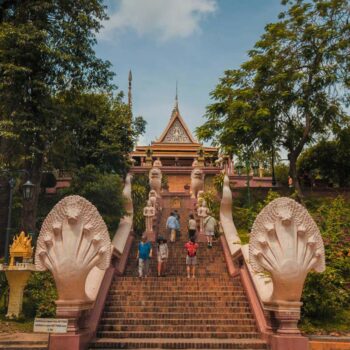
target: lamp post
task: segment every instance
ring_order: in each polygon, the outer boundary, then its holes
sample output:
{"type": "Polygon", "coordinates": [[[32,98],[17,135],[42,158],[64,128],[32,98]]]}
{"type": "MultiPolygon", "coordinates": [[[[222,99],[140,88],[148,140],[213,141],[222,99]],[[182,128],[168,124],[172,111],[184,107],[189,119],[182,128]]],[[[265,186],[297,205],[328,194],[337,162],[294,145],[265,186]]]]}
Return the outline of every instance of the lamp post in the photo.
{"type": "MultiPolygon", "coordinates": [[[[9,186],[9,196],[8,213],[6,233],[5,240],[5,263],[8,263],[9,253],[9,242],[11,230],[12,209],[13,197],[13,190],[15,186],[16,182],[12,174],[15,173],[25,173],[29,178],[29,171],[22,169],[20,170],[2,170],[0,173],[10,174],[10,178],[8,182],[9,186]]],[[[28,179],[22,186],[22,192],[24,200],[28,200],[32,198],[35,185],[28,179]]]]}

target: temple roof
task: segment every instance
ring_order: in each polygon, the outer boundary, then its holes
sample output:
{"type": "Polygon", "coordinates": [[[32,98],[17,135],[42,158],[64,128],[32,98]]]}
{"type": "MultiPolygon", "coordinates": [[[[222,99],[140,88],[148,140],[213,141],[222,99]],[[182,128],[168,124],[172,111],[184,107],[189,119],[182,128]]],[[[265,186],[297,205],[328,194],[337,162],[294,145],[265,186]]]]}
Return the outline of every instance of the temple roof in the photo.
{"type": "Polygon", "coordinates": [[[161,143],[172,144],[198,144],[198,142],[193,136],[182,117],[179,111],[178,104],[176,99],[175,107],[174,108],[170,119],[165,129],[162,134],[156,142],[152,142],[152,144],[157,143],[157,144],[161,143]]]}

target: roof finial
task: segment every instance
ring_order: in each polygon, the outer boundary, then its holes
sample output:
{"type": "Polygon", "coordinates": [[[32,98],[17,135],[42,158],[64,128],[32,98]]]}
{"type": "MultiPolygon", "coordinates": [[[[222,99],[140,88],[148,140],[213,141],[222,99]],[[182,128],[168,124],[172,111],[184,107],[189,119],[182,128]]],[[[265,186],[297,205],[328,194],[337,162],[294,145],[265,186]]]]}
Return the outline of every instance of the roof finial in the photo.
{"type": "Polygon", "coordinates": [[[175,104],[175,108],[178,109],[178,82],[176,79],[176,89],[175,104]]]}
{"type": "Polygon", "coordinates": [[[131,114],[132,112],[132,72],[133,71],[129,70],[128,81],[129,82],[128,89],[128,104],[131,114]]]}

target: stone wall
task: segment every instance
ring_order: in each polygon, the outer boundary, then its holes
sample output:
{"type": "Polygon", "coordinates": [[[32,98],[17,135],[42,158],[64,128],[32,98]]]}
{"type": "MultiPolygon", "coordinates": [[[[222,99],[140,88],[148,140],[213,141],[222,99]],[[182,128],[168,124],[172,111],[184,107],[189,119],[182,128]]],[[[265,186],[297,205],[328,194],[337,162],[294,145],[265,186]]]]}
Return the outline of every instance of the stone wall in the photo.
{"type": "Polygon", "coordinates": [[[169,192],[185,192],[184,186],[186,185],[190,185],[191,181],[190,175],[178,175],[170,174],[165,176],[169,177],[168,178],[169,192]]]}

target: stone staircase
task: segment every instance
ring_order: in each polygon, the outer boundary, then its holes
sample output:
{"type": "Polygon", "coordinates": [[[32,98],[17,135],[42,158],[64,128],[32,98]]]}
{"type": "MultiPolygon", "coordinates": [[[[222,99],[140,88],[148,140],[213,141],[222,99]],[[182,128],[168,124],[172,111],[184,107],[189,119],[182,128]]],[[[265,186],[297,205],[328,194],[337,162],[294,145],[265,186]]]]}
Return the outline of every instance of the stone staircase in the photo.
{"type": "MultiPolygon", "coordinates": [[[[228,274],[220,242],[215,242],[212,249],[208,249],[205,244],[200,244],[197,256],[198,262],[195,279],[187,279],[186,272],[184,244],[187,240],[187,214],[185,210],[179,210],[181,217],[181,238],[174,244],[169,243],[169,259],[166,277],[156,277],[156,256],[152,258],[149,278],[139,279],[137,274],[136,257],[138,241],[133,245],[124,276],[114,278],[100,323],[96,340],[90,344],[90,349],[147,349],[152,348],[175,349],[267,349],[267,345],[260,337],[246,297],[243,290],[239,277],[233,279],[228,274]]],[[[165,228],[165,220],[171,210],[165,208],[161,222],[161,228],[165,228]]]]}

